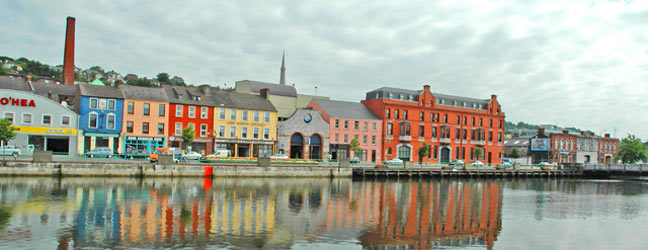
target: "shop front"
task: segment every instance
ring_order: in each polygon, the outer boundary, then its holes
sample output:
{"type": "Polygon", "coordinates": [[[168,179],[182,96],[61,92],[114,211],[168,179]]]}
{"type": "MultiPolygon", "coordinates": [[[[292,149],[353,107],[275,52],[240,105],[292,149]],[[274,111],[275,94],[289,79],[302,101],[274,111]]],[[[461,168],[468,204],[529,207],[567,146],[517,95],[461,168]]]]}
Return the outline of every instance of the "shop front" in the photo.
{"type": "Polygon", "coordinates": [[[192,151],[200,153],[204,155],[211,154],[212,152],[211,148],[213,147],[213,143],[211,138],[205,138],[201,137],[195,138],[192,142],[187,145],[184,145],[182,137],[178,136],[169,136],[169,143],[170,147],[174,147],[192,151]]]}
{"type": "Polygon", "coordinates": [[[119,134],[115,133],[108,133],[90,132],[84,131],[83,141],[81,143],[83,151],[82,150],[81,154],[99,147],[107,147],[113,150],[116,155],[118,152],[118,148],[120,139],[119,134]]]}
{"type": "Polygon", "coordinates": [[[24,152],[29,152],[34,150],[45,151],[51,151],[56,154],[69,154],[70,152],[74,153],[76,150],[77,130],[70,128],[56,128],[40,127],[14,126],[17,128],[16,137],[8,144],[13,145],[19,148],[24,152]]]}
{"type": "Polygon", "coordinates": [[[127,152],[134,149],[143,150],[148,152],[152,152],[156,149],[161,147],[165,147],[165,137],[155,137],[133,136],[123,136],[124,147],[125,151],[123,152],[127,152]]]}
{"type": "Polygon", "coordinates": [[[272,156],[275,142],[273,141],[253,140],[231,139],[216,139],[215,151],[222,150],[229,150],[232,156],[239,157],[268,157],[272,156]]]}

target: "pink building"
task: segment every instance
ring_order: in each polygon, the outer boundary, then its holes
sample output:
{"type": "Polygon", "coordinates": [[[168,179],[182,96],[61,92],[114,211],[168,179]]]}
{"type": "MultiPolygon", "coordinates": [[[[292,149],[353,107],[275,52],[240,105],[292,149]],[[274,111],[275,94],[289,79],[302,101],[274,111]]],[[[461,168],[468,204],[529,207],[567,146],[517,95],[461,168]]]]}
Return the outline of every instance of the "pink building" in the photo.
{"type": "Polygon", "coordinates": [[[330,131],[329,132],[329,153],[333,160],[337,160],[352,157],[358,157],[361,162],[380,162],[385,159],[380,159],[381,139],[382,131],[381,120],[372,113],[364,104],[351,102],[314,99],[309,103],[308,107],[321,112],[322,116],[329,124],[330,131]],[[363,150],[361,154],[357,155],[351,151],[349,145],[352,139],[356,139],[363,150]]]}

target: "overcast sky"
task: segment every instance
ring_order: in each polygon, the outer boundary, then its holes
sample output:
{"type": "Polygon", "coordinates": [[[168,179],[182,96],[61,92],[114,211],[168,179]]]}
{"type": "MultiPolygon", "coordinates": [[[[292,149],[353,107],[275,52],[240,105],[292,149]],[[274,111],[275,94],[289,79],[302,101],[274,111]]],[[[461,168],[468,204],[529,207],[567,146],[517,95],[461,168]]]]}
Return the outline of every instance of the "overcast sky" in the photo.
{"type": "Polygon", "coordinates": [[[434,92],[487,99],[496,93],[508,121],[541,124],[549,123],[611,133],[621,137],[630,132],[648,139],[648,2],[642,1],[434,1],[288,1],[140,1],[71,1],[67,2],[22,0],[0,2],[0,54],[12,57],[25,57],[53,65],[62,64],[66,16],[76,16],[76,66],[83,68],[98,65],[124,74],[133,72],[139,76],[153,77],[160,72],[181,76],[189,83],[233,86],[236,81],[246,79],[278,83],[282,50],[286,51],[287,83],[295,85],[300,93],[313,94],[317,85],[318,94],[341,100],[360,101],[368,91],[384,86],[417,89],[428,83],[434,92]]]}

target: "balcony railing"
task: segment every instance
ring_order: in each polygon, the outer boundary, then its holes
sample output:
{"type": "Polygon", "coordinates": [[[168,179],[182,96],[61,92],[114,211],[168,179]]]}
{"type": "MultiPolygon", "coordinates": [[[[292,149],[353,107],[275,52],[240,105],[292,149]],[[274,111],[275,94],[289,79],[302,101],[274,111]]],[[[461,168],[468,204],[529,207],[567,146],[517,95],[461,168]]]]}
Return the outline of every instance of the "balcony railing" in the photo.
{"type": "Polygon", "coordinates": [[[448,145],[451,141],[451,139],[449,138],[442,138],[438,141],[441,143],[448,143],[448,145]]]}
{"type": "Polygon", "coordinates": [[[401,135],[400,137],[399,135],[399,140],[402,141],[411,141],[411,136],[407,136],[401,135]]]}

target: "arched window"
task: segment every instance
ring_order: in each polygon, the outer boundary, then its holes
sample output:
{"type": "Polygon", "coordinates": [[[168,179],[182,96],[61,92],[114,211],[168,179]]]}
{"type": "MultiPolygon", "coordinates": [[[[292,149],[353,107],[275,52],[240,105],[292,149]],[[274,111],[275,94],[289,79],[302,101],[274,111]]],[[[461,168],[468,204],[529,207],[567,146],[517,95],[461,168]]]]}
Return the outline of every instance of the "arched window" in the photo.
{"type": "Polygon", "coordinates": [[[111,113],[112,114],[108,114],[106,120],[106,129],[115,129],[115,123],[116,117],[115,115],[111,113]]]}
{"type": "Polygon", "coordinates": [[[98,126],[98,114],[95,112],[90,112],[88,118],[89,118],[88,127],[91,128],[97,128],[98,126]]]}

